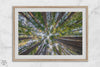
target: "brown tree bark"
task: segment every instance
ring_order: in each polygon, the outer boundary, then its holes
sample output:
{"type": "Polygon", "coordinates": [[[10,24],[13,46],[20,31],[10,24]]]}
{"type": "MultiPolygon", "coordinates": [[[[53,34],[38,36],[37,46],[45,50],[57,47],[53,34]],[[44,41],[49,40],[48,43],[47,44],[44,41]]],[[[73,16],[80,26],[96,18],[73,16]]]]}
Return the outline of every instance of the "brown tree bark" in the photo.
{"type": "Polygon", "coordinates": [[[29,22],[31,20],[22,12],[20,12],[18,13],[25,17],[29,22]]]}
{"type": "Polygon", "coordinates": [[[44,49],[43,55],[46,55],[47,51],[47,44],[44,49]]]}
{"type": "Polygon", "coordinates": [[[35,55],[39,55],[39,53],[42,48],[42,43],[40,47],[41,48],[39,48],[35,54],[35,55]]]}
{"type": "Polygon", "coordinates": [[[28,54],[34,49],[41,44],[44,39],[43,40],[35,45],[34,45],[30,48],[19,55],[27,55],[28,54]]]}
{"type": "Polygon", "coordinates": [[[77,54],[82,54],[82,42],[80,41],[74,41],[68,40],[56,39],[59,43],[64,43],[62,44],[66,46],[65,47],[70,49],[74,52],[79,53],[77,54]]]}
{"type": "Polygon", "coordinates": [[[35,22],[39,24],[38,19],[30,12],[28,12],[31,17],[35,20],[35,22]]]}
{"type": "Polygon", "coordinates": [[[58,55],[61,55],[58,49],[54,46],[54,48],[57,52],[58,55]]]}
{"type": "Polygon", "coordinates": [[[54,27],[55,28],[60,21],[63,16],[64,16],[65,12],[60,12],[60,13],[57,19],[56,23],[54,27]]]}
{"type": "Polygon", "coordinates": [[[47,25],[48,27],[47,22],[46,12],[42,12],[43,19],[45,24],[46,30],[48,30],[48,29],[47,25]]]}
{"type": "Polygon", "coordinates": [[[60,26],[62,26],[66,21],[72,17],[73,14],[74,16],[75,12],[71,12],[71,13],[64,21],[60,26]]]}

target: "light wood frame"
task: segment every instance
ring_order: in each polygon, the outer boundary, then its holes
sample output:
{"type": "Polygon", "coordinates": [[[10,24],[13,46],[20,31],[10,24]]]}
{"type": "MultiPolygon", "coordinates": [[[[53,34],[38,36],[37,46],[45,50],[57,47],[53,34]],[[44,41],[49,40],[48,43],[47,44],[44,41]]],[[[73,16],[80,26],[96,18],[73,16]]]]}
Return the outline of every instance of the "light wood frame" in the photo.
{"type": "Polygon", "coordinates": [[[13,27],[13,33],[12,31],[13,35],[12,39],[13,43],[12,41],[13,46],[12,51],[13,55],[12,53],[12,60],[15,61],[88,61],[88,6],[13,6],[13,25],[12,23],[13,27]],[[85,8],[86,10],[86,59],[16,59],[15,56],[15,8],[85,8]]]}

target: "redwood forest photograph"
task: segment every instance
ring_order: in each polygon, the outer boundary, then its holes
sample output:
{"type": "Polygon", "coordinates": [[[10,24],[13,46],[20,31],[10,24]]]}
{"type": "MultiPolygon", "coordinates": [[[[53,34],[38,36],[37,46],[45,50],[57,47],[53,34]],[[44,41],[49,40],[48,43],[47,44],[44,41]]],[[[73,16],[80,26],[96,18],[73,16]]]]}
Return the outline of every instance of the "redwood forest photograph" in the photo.
{"type": "Polygon", "coordinates": [[[82,12],[33,12],[29,11],[31,12],[18,12],[18,55],[80,55],[84,54],[82,52],[82,34],[83,30],[82,26],[83,22],[82,23],[83,18],[82,16],[82,12]]]}

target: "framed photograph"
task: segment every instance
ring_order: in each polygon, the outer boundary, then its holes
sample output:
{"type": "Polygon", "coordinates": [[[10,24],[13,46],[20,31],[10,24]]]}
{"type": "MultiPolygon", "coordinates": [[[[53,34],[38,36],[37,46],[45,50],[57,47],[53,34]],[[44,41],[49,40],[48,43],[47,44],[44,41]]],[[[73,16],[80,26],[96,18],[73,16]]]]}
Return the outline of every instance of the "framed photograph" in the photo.
{"type": "Polygon", "coordinates": [[[14,6],[13,9],[13,61],[88,61],[88,7],[86,6],[14,6]]]}

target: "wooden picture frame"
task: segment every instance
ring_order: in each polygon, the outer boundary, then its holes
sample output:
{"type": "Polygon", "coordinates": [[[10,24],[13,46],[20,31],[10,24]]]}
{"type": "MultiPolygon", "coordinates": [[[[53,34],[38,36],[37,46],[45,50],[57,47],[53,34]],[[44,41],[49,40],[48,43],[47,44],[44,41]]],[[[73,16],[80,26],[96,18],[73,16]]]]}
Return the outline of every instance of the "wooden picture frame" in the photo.
{"type": "MultiPolygon", "coordinates": [[[[12,37],[13,43],[13,49],[12,47],[13,55],[12,60],[15,61],[88,61],[88,6],[13,6],[13,39],[12,37]],[[43,9],[42,8],[45,10],[46,9],[49,11],[53,9],[54,8],[55,9],[59,9],[64,8],[67,10],[70,9],[68,10],[72,9],[74,12],[74,9],[80,10],[78,9],[82,9],[86,12],[84,13],[85,15],[85,19],[84,17],[85,23],[85,29],[84,27],[85,31],[85,44],[84,49],[85,47],[84,52],[85,50],[85,56],[83,60],[83,58],[81,59],[82,58],[78,59],[77,58],[69,59],[64,58],[66,59],[63,58],[57,59],[52,59],[48,58],[47,60],[47,58],[41,59],[43,58],[38,59],[40,58],[37,58],[42,56],[39,56],[35,59],[30,58],[32,59],[28,58],[30,59],[28,59],[20,57],[21,58],[16,58],[16,49],[17,49],[19,48],[16,48],[15,43],[16,45],[16,39],[17,41],[16,36],[16,30],[17,32],[16,27],[16,18],[19,18],[15,16],[18,16],[16,15],[17,11],[15,10],[20,9],[21,9],[22,12],[24,8],[26,10],[34,9],[34,8],[38,9],[36,10],[38,13],[39,9],[43,9]]],[[[61,9],[63,10],[65,9],[61,9]]]]}

